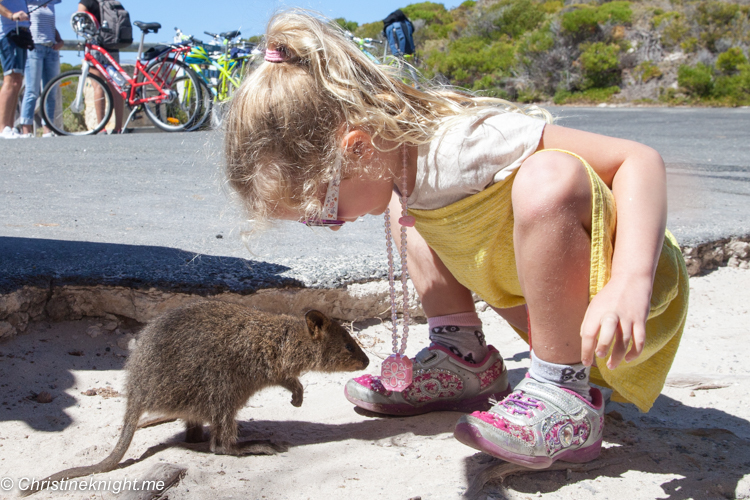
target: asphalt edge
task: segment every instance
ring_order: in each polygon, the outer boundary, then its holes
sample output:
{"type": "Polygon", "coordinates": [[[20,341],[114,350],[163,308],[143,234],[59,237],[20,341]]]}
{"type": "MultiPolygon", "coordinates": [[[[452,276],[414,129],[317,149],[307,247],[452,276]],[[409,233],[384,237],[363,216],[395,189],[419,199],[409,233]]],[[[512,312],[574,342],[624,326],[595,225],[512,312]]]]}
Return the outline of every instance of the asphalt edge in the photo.
{"type": "MultiPolygon", "coordinates": [[[[0,295],[0,339],[12,337],[26,331],[29,322],[78,320],[86,317],[101,318],[109,325],[117,325],[123,322],[145,323],[165,311],[205,295],[152,289],[139,289],[120,286],[97,285],[93,286],[77,285],[55,286],[51,280],[45,285],[28,285],[0,295]]],[[[211,295],[207,298],[224,300],[270,312],[300,315],[312,309],[318,309],[337,319],[350,322],[374,318],[390,318],[390,300],[388,282],[380,280],[331,289],[291,288],[264,289],[250,294],[227,292],[211,295]]],[[[750,269],[750,236],[738,238],[729,238],[682,248],[689,275],[697,276],[723,266],[750,269]]],[[[417,320],[424,318],[424,312],[411,282],[409,282],[410,304],[410,315],[417,320]]]]}

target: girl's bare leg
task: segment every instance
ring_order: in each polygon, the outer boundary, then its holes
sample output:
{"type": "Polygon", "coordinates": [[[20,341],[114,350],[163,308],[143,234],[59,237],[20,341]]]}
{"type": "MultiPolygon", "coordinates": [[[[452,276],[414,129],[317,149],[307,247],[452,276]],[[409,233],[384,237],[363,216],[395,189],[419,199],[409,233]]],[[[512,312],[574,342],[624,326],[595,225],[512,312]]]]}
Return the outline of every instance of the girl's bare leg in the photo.
{"type": "Polygon", "coordinates": [[[527,159],[518,171],[512,190],[515,253],[520,282],[530,314],[532,348],[530,374],[517,385],[513,394],[493,407],[489,413],[477,413],[460,417],[454,434],[459,441],[494,456],[526,467],[547,468],[556,460],[580,463],[591,461],[600,455],[604,406],[600,391],[590,388],[588,368],[581,363],[581,344],[580,329],[588,304],[590,248],[591,198],[588,175],[578,159],[565,153],[541,152],[527,159]],[[537,438],[520,440],[518,436],[542,436],[537,438]]]}
{"type": "Polygon", "coordinates": [[[512,199],[515,220],[514,233],[515,252],[520,284],[529,307],[533,349],[539,359],[552,363],[569,365],[581,363],[581,344],[580,329],[588,304],[590,256],[591,192],[588,175],[578,159],[565,153],[553,152],[541,152],[527,159],[521,167],[513,184],[512,199]]]}

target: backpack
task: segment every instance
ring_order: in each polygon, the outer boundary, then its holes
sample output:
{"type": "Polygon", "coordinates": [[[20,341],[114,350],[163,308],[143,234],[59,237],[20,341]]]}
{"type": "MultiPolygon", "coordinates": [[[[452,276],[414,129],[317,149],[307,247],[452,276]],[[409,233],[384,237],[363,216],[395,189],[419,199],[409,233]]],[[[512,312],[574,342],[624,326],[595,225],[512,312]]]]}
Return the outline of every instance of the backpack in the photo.
{"type": "Polygon", "coordinates": [[[406,15],[399,9],[390,14],[383,22],[384,26],[383,33],[388,41],[391,51],[395,55],[412,54],[416,51],[413,38],[413,25],[406,15]]]}
{"type": "Polygon", "coordinates": [[[118,0],[98,0],[102,25],[107,24],[108,30],[101,30],[99,37],[101,46],[109,50],[117,50],[125,48],[129,46],[133,43],[133,32],[129,14],[118,0]]]}

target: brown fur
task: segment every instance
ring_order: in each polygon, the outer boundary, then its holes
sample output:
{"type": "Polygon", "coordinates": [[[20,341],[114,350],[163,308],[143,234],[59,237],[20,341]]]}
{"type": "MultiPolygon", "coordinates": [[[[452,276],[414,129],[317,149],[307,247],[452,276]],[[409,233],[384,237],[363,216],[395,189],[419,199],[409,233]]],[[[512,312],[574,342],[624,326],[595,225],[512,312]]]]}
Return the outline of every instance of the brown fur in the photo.
{"type": "Polygon", "coordinates": [[[116,467],[129,447],[141,416],[146,412],[159,414],[166,418],[179,418],[185,421],[187,429],[186,441],[191,442],[203,441],[203,423],[209,422],[211,437],[210,450],[217,454],[241,455],[250,451],[237,442],[236,414],[254,393],[266,387],[279,385],[291,391],[293,406],[302,406],[303,388],[298,378],[305,371],[333,372],[362,370],[368,365],[369,359],[345,329],[318,311],[309,311],[304,318],[259,312],[232,303],[203,300],[169,311],[145,327],[125,366],[127,373],[127,404],[122,431],[118,442],[111,454],[98,464],[64,470],[45,479],[50,482],[110,471],[116,467]]]}

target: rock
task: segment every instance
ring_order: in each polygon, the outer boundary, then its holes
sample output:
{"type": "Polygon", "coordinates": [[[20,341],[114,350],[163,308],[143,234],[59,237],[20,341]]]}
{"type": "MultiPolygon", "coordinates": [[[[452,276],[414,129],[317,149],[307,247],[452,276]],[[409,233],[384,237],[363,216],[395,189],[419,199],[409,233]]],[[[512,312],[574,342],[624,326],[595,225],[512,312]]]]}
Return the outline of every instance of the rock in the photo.
{"type": "Polygon", "coordinates": [[[102,334],[103,333],[102,326],[101,324],[97,325],[94,325],[87,328],[86,332],[91,338],[95,338],[102,334]]]}
{"type": "Polygon", "coordinates": [[[13,325],[8,322],[4,321],[0,321],[0,338],[5,337],[9,337],[14,335],[17,333],[16,329],[13,325]]]}
{"type": "Polygon", "coordinates": [[[726,247],[728,253],[735,257],[739,259],[748,259],[750,256],[750,242],[741,241],[737,240],[732,240],[726,247]]]}
{"type": "Polygon", "coordinates": [[[126,350],[130,350],[134,349],[137,342],[135,335],[131,334],[126,334],[117,339],[117,344],[120,349],[126,350]]]}
{"type": "Polygon", "coordinates": [[[53,398],[51,394],[47,391],[43,391],[36,395],[35,400],[37,402],[42,404],[46,404],[52,402],[53,398]]]}

